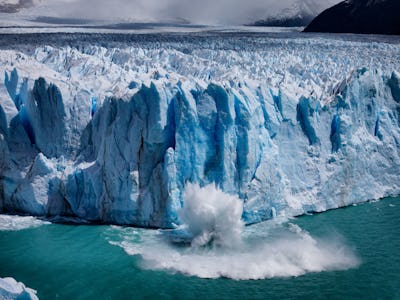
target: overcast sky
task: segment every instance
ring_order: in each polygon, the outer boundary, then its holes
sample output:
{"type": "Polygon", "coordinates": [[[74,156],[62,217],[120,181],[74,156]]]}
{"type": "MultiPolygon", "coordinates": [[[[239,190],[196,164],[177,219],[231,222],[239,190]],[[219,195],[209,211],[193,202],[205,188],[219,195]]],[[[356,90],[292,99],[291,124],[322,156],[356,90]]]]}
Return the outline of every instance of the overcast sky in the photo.
{"type": "MultiPolygon", "coordinates": [[[[141,21],[172,20],[179,18],[185,19],[194,23],[216,23],[239,24],[261,19],[275,14],[286,8],[290,8],[296,3],[309,3],[311,8],[320,11],[336,3],[340,2],[340,0],[33,0],[34,2],[39,3],[36,7],[24,9],[25,13],[31,12],[37,15],[74,18],[99,19],[105,20],[128,19],[141,21]]],[[[11,3],[19,1],[31,1],[29,0],[0,0],[0,4],[8,2],[11,3]]]]}
{"type": "MultiPolygon", "coordinates": [[[[87,0],[58,0],[68,2],[70,2],[64,13],[83,17],[104,19],[113,16],[118,16],[123,18],[158,19],[165,19],[184,18],[196,22],[206,22],[216,20],[233,22],[236,19],[240,19],[238,23],[244,20],[253,18],[257,15],[265,15],[270,10],[276,11],[279,7],[283,7],[282,1],[266,0],[115,0],[111,1],[87,0]]],[[[286,2],[291,0],[282,0],[286,2]]]]}

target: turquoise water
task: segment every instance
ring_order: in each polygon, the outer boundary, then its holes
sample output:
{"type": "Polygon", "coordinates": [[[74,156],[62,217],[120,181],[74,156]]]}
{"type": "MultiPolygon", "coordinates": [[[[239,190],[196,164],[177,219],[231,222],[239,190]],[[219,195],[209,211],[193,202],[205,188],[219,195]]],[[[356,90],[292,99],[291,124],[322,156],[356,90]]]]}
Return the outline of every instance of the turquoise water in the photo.
{"type": "MultiPolygon", "coordinates": [[[[162,258],[166,247],[155,231],[121,228],[110,226],[80,226],[52,224],[18,231],[0,231],[0,277],[13,277],[27,286],[37,290],[39,299],[254,299],[400,299],[400,198],[390,198],[377,202],[331,211],[317,215],[300,217],[290,221],[290,227],[300,228],[310,236],[325,243],[338,257],[343,256],[348,258],[341,267],[333,267],[321,272],[308,272],[301,276],[275,277],[259,280],[234,280],[227,278],[207,279],[181,274],[178,267],[164,266],[163,261],[153,264],[145,259],[147,248],[136,249],[135,245],[150,245],[162,258]],[[357,257],[357,263],[352,264],[352,256],[357,257]],[[140,255],[134,255],[136,252],[142,251],[140,255]],[[346,251],[340,252],[343,247],[346,251]]],[[[286,231],[279,227],[287,228],[288,224],[260,227],[264,234],[267,227],[271,230],[265,236],[286,231]]],[[[246,261],[239,262],[239,269],[244,268],[247,276],[252,269],[245,268],[246,261]]],[[[200,259],[206,254],[202,252],[197,256],[193,256],[193,265],[200,259]]],[[[217,264],[224,261],[210,260],[218,270],[217,264]]],[[[304,244],[282,243],[290,247],[304,244]]],[[[286,266],[281,267],[279,258],[277,270],[281,270],[286,266]]],[[[210,249],[207,255],[216,255],[210,249]]],[[[165,252],[166,260],[171,253],[165,252]]],[[[236,253],[233,257],[244,258],[236,253]]],[[[273,260],[280,256],[272,256],[273,260]]],[[[282,248],[283,253],[288,249],[282,248]]],[[[206,265],[211,262],[208,258],[206,265]]]]}

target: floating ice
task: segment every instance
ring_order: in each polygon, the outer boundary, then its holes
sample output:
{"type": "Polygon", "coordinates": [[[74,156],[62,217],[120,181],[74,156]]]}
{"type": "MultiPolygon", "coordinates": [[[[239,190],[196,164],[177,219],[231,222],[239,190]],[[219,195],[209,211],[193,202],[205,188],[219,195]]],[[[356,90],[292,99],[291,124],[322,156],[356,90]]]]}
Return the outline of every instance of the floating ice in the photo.
{"type": "Polygon", "coordinates": [[[17,299],[22,300],[37,300],[39,299],[36,295],[37,292],[35,290],[25,287],[24,283],[18,282],[13,278],[8,277],[10,278],[0,278],[0,299],[5,300],[13,300],[17,299]]]}
{"type": "Polygon", "coordinates": [[[4,215],[0,215],[0,231],[16,231],[26,229],[39,227],[43,225],[50,224],[49,222],[43,221],[31,216],[20,216],[4,215]]]}

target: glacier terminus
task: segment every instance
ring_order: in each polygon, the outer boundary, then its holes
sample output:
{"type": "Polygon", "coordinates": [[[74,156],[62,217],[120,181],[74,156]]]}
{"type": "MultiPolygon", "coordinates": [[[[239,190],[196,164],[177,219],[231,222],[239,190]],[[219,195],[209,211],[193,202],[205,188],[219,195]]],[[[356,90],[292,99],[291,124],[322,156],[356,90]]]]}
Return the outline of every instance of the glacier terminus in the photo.
{"type": "Polygon", "coordinates": [[[184,190],[189,185],[207,189],[211,184],[225,193],[239,198],[243,205],[242,219],[247,225],[282,215],[290,217],[310,212],[319,212],[400,193],[400,39],[375,36],[330,35],[289,33],[279,35],[262,33],[244,34],[237,32],[202,32],[200,33],[139,35],[121,34],[47,34],[2,35],[0,49],[0,211],[53,218],[74,218],[84,221],[163,228],[171,228],[181,223],[179,211],[185,204],[184,190]]]}

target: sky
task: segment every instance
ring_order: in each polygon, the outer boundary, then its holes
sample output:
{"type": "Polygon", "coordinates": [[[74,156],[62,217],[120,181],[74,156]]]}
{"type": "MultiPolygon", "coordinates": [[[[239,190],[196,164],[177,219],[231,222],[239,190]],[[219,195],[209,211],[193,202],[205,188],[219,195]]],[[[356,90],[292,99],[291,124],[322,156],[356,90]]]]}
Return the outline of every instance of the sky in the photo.
{"type": "Polygon", "coordinates": [[[288,8],[292,8],[296,5],[308,4],[308,7],[318,12],[336,3],[340,2],[340,0],[0,0],[0,5],[9,3],[24,2],[34,2],[36,6],[23,9],[19,13],[66,18],[76,18],[100,20],[118,20],[125,19],[141,21],[166,21],[184,19],[192,23],[202,23],[241,24],[266,18],[266,17],[277,14],[283,10],[288,8]]]}
{"type": "MultiPolygon", "coordinates": [[[[124,18],[153,19],[160,20],[177,19],[181,18],[189,20],[195,23],[210,22],[217,20],[230,23],[237,19],[239,23],[256,15],[262,16],[270,10],[276,11],[283,4],[277,1],[265,0],[172,0],[115,0],[111,1],[87,0],[83,1],[75,0],[58,0],[69,4],[65,13],[76,16],[92,18],[99,18],[103,19],[112,16],[118,16],[124,18]],[[270,2],[267,6],[266,2],[270,2]]],[[[64,6],[61,2],[59,6],[64,6]]]]}

